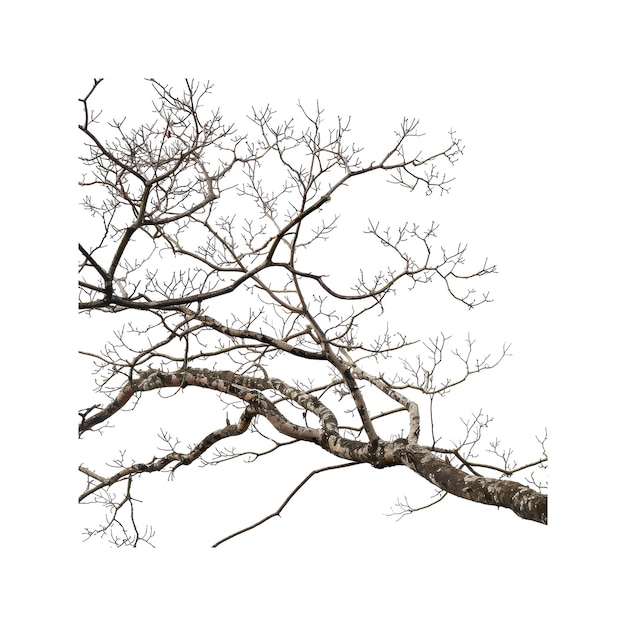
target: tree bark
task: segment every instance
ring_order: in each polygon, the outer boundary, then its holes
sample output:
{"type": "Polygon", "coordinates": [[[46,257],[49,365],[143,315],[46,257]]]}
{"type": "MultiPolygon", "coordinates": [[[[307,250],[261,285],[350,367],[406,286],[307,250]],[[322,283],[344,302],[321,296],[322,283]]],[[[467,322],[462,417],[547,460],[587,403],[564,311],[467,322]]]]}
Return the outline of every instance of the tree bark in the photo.
{"type": "Polygon", "coordinates": [[[404,449],[398,452],[401,462],[434,485],[450,494],[479,503],[508,508],[521,518],[545,524],[548,522],[547,504],[548,500],[547,496],[512,480],[497,479],[471,475],[441,459],[427,448],[409,443],[404,449]]]}

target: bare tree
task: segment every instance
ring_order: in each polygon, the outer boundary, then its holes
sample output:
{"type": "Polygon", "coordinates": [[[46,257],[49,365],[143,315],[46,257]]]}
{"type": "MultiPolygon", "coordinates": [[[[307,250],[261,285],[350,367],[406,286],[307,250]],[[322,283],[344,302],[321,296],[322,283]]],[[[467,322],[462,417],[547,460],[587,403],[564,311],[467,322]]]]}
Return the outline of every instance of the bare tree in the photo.
{"type": "MultiPolygon", "coordinates": [[[[279,513],[291,498],[314,474],[360,463],[379,468],[402,465],[432,484],[441,498],[448,494],[509,509],[522,518],[547,524],[547,495],[540,475],[547,462],[544,437],[540,438],[537,459],[518,465],[497,440],[481,451],[478,444],[490,417],[480,412],[464,422],[460,438],[446,436],[433,411],[433,402],[475,374],[493,368],[509,353],[506,345],[496,358],[476,356],[472,338],[461,347],[450,347],[449,337],[417,338],[380,324],[393,296],[437,282],[452,299],[451,306],[475,307],[489,301],[489,293],[478,294],[473,283],[496,269],[487,262],[465,271],[465,246],[449,251],[434,245],[438,226],[405,223],[394,228],[372,219],[351,223],[352,238],[344,245],[346,261],[357,265],[351,284],[324,259],[328,238],[337,234],[340,216],[329,214],[330,206],[340,205],[357,181],[388,182],[411,191],[447,193],[451,180],[445,171],[462,153],[462,144],[452,131],[441,149],[424,156],[417,121],[404,119],[387,151],[372,162],[363,163],[361,149],[347,140],[350,121],[340,118],[327,127],[320,106],[311,112],[299,105],[298,121],[277,122],[271,108],[252,109],[247,135],[225,122],[219,110],[207,113],[204,106],[212,87],[187,80],[181,94],[151,78],[155,96],[152,121],[131,129],[121,120],[102,125],[92,106],[100,79],[81,101],[84,109],[80,129],[86,139],[84,208],[97,218],[98,230],[80,242],[79,309],[87,314],[112,313],[123,317],[123,325],[99,352],[81,352],[95,363],[100,403],[80,411],[79,434],[83,436],[123,420],[129,408],[140,411],[143,394],[179,395],[192,386],[221,398],[225,411],[214,416],[202,439],[184,444],[162,430],[153,455],[142,462],[115,460],[113,473],[80,465],[87,482],[79,501],[103,503],[109,510],[103,523],[87,535],[106,535],[121,546],[150,540],[152,531],[140,532],[134,519],[133,480],[143,474],[175,471],[185,464],[211,465],[241,457],[254,459],[289,445],[313,444],[343,462],[312,471],[286,499],[280,509],[254,526],[279,513]],[[359,266],[360,260],[380,260],[376,272],[359,266]],[[221,447],[236,436],[249,448],[221,447]]],[[[419,510],[406,501],[397,505],[399,516],[419,510]]]]}

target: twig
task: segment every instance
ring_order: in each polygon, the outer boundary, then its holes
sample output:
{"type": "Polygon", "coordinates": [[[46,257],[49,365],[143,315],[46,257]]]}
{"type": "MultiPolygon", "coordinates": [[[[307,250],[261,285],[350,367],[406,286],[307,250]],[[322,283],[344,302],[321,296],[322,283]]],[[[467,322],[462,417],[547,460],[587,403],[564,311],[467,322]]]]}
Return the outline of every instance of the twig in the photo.
{"type": "Polygon", "coordinates": [[[277,510],[253,524],[230,535],[216,542],[212,547],[215,548],[226,541],[253,529],[261,525],[270,519],[276,516],[280,516],[281,513],[286,506],[293,497],[314,475],[330,470],[338,469],[361,464],[358,462],[351,462],[333,466],[329,466],[311,471],[288,496],[277,510]]]}

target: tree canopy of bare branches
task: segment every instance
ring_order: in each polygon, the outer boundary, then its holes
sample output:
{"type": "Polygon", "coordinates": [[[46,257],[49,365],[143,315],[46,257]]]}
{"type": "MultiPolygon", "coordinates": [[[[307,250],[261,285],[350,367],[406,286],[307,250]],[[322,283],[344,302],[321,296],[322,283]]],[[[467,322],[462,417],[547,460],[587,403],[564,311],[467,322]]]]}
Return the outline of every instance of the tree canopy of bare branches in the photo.
{"type": "MultiPolygon", "coordinates": [[[[539,440],[538,458],[517,466],[497,442],[484,452],[479,449],[480,436],[491,418],[479,412],[466,422],[461,440],[447,443],[431,409],[433,399],[444,395],[471,376],[497,366],[508,353],[507,345],[495,358],[477,356],[473,339],[451,349],[448,336],[419,337],[419,324],[411,324],[416,336],[383,324],[387,306],[397,295],[437,283],[450,298],[450,306],[473,308],[490,301],[474,284],[496,268],[486,263],[467,269],[464,246],[448,251],[435,244],[437,224],[387,226],[388,210],[360,222],[352,212],[349,237],[340,239],[343,258],[357,269],[351,277],[327,254],[330,239],[340,236],[342,209],[358,181],[441,194],[450,189],[450,168],[462,154],[461,142],[452,131],[438,150],[423,155],[418,122],[404,118],[388,147],[376,160],[363,162],[362,150],[349,140],[350,121],[340,117],[328,125],[321,107],[299,106],[297,118],[282,123],[270,108],[252,109],[245,134],[210,107],[211,85],[188,80],[180,91],[152,79],[154,111],[151,121],[130,129],[124,120],[102,123],[96,105],[100,79],[81,100],[83,110],[79,128],[85,140],[84,206],[98,226],[79,243],[79,309],[96,323],[102,313],[114,314],[121,324],[101,350],[81,352],[95,364],[100,402],[80,411],[79,436],[107,435],[107,429],[142,408],[141,396],[170,392],[181,396],[192,387],[222,399],[225,411],[212,415],[203,438],[183,444],[161,431],[161,447],[141,462],[118,460],[112,474],[84,463],[79,468],[87,480],[80,502],[102,502],[110,508],[102,525],[88,535],[113,534],[117,543],[136,545],[143,537],[134,522],[132,480],[154,472],[175,473],[182,465],[222,463],[244,455],[230,442],[246,440],[246,455],[256,458],[291,444],[317,446],[341,461],[310,473],[284,503],[316,473],[358,463],[380,468],[401,465],[434,486],[440,498],[448,495],[509,509],[524,519],[547,524],[546,485],[534,477],[546,466],[545,438],[539,440]],[[452,360],[454,375],[444,368],[452,360]],[[413,350],[420,342],[421,356],[413,350]]],[[[416,511],[406,502],[398,514],[416,511]]]]}

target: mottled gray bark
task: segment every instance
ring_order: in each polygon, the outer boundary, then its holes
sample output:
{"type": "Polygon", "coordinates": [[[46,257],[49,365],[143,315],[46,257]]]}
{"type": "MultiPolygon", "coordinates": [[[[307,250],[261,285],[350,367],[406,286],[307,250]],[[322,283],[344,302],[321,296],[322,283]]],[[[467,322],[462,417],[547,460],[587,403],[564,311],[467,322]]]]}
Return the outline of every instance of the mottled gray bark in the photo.
{"type": "Polygon", "coordinates": [[[471,475],[457,468],[422,446],[408,444],[398,453],[403,463],[431,483],[449,494],[479,503],[508,508],[522,518],[545,524],[548,520],[547,507],[548,496],[514,481],[471,475]]]}
{"type": "Polygon", "coordinates": [[[241,412],[233,424],[228,416],[207,428],[200,441],[181,442],[165,431],[158,436],[165,442],[145,464],[115,459],[115,474],[80,465],[88,484],[79,499],[104,503],[111,513],[105,526],[91,534],[105,534],[129,508],[133,533],[118,540],[136,545],[139,538],[132,513],[131,483],[136,474],[174,470],[183,465],[267,454],[295,442],[308,442],[347,462],[322,471],[363,463],[377,468],[404,465],[443,492],[479,503],[509,508],[523,518],[547,524],[547,496],[509,479],[519,475],[541,491],[545,484],[540,475],[546,465],[545,436],[537,459],[518,466],[496,438],[485,451],[476,446],[491,418],[481,412],[463,420],[460,432],[436,417],[433,404],[470,377],[497,366],[509,352],[506,343],[496,358],[476,356],[469,334],[462,349],[449,345],[447,336],[422,337],[419,322],[384,319],[389,307],[420,311],[394,297],[436,283],[459,305],[471,309],[491,301],[488,289],[476,290],[473,282],[496,272],[495,264],[466,262],[466,245],[441,246],[436,223],[418,224],[414,206],[389,208],[384,190],[373,187],[366,207],[349,195],[365,178],[374,186],[385,178],[401,189],[448,193],[452,179],[447,171],[463,153],[463,145],[452,130],[438,151],[425,153],[418,119],[403,119],[386,150],[362,163],[362,148],[349,137],[349,121],[340,116],[328,126],[319,105],[309,113],[299,105],[301,121],[276,122],[272,109],[252,110],[250,133],[242,134],[215,109],[200,104],[212,88],[188,79],[181,93],[150,78],[154,94],[149,121],[131,129],[124,120],[98,126],[98,79],[84,99],[80,128],[87,145],[81,158],[86,168],[84,207],[102,228],[84,233],[80,244],[79,309],[91,316],[120,314],[122,326],[106,344],[81,352],[94,362],[98,394],[80,414],[80,435],[123,418],[122,410],[154,390],[195,386],[217,395],[241,412]],[[333,250],[328,241],[342,219],[349,229],[349,249],[341,239],[333,250]],[[245,434],[246,452],[218,449],[217,443],[245,434]],[[122,499],[108,487],[126,485],[122,499]],[[268,439],[268,423],[279,435],[268,439]],[[341,258],[333,268],[325,261],[341,258]]]}
{"type": "MultiPolygon", "coordinates": [[[[188,465],[213,445],[224,438],[241,434],[247,429],[253,415],[263,415],[281,435],[298,440],[305,440],[320,446],[336,457],[371,465],[377,468],[404,465],[446,493],[479,503],[508,508],[522,518],[547,524],[547,496],[515,481],[491,478],[469,474],[433,452],[430,448],[411,443],[406,439],[387,441],[380,438],[367,442],[354,441],[339,434],[336,418],[332,411],[313,395],[298,390],[281,380],[246,376],[227,371],[213,371],[205,369],[191,369],[172,373],[151,370],[140,373],[136,380],[122,389],[118,397],[109,406],[93,417],[82,422],[79,428],[80,432],[85,432],[112,416],[131,398],[134,392],[145,392],[170,387],[198,386],[234,396],[248,404],[239,423],[218,430],[208,436],[188,453],[173,453],[148,464],[137,464],[120,472],[106,482],[112,484],[129,475],[160,470],[171,464],[188,465]],[[315,414],[320,418],[320,428],[302,426],[291,422],[261,390],[273,390],[315,414]]],[[[369,376],[359,369],[361,379],[369,376]]]]}

